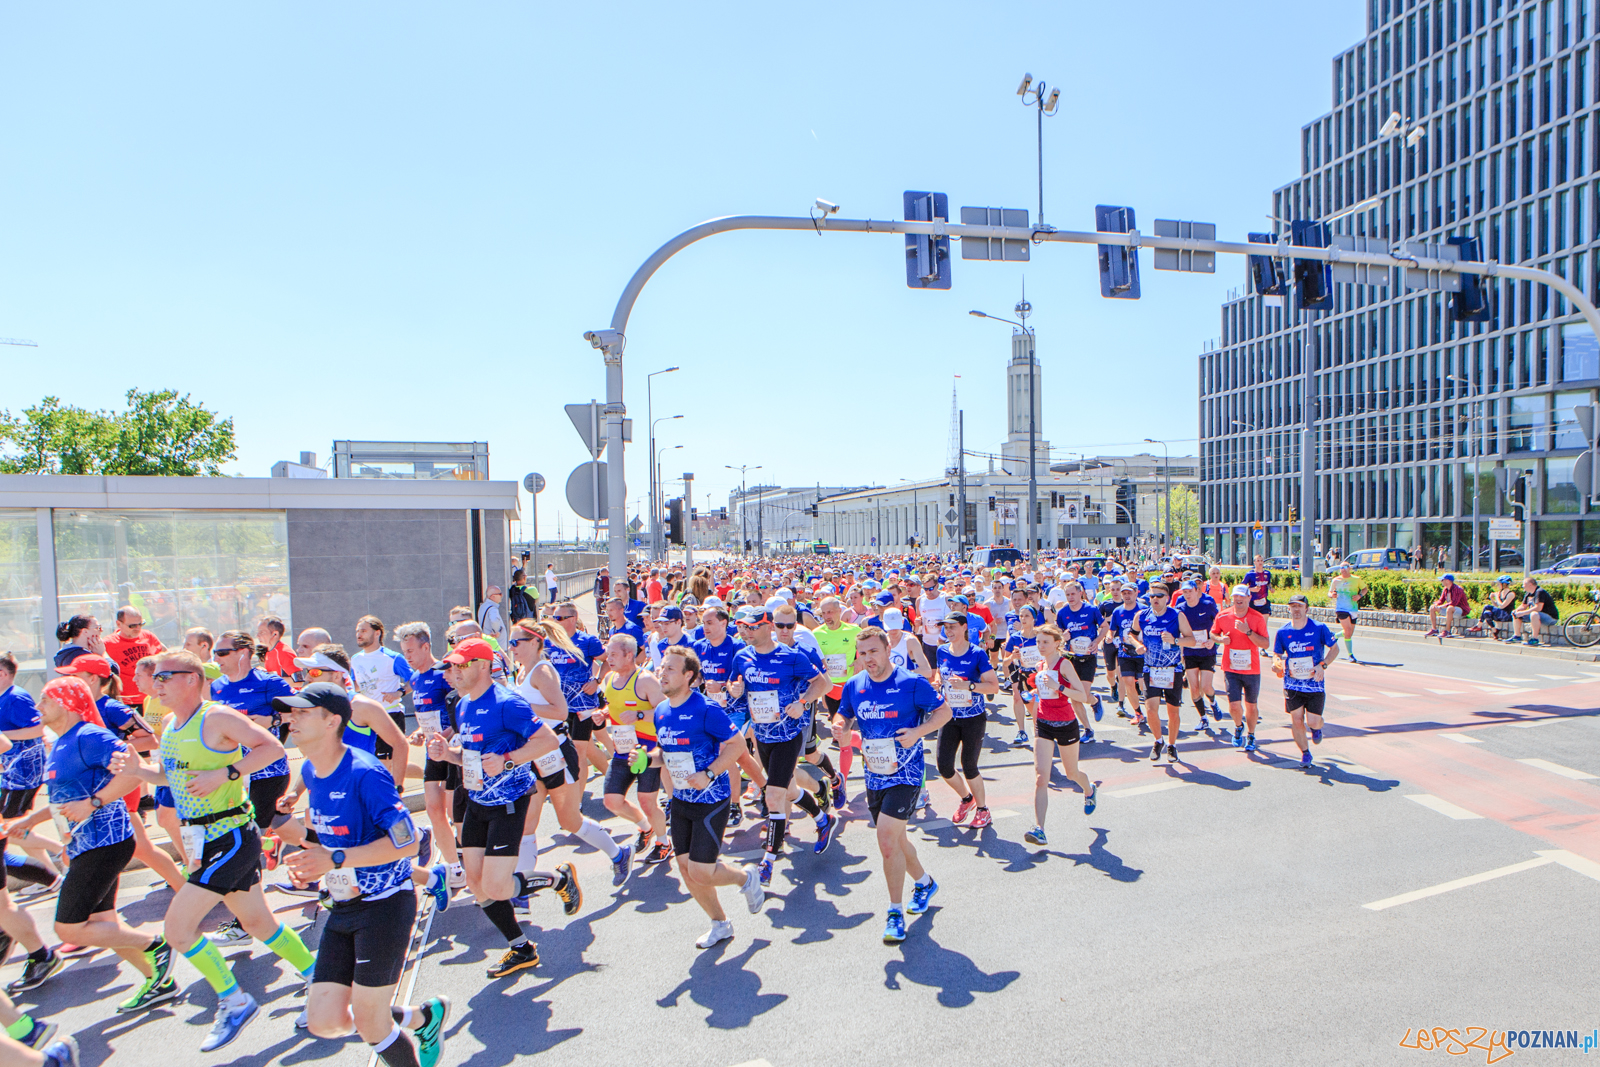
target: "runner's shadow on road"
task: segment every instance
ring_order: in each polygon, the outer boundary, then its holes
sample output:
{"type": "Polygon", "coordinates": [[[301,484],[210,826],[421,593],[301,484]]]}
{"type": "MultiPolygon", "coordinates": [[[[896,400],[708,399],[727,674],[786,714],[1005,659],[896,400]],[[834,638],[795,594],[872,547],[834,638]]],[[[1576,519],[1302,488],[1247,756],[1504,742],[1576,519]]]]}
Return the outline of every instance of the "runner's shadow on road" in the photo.
{"type": "Polygon", "coordinates": [[[521,996],[512,984],[502,981],[491,981],[468,1001],[469,1010],[445,1037],[446,1043],[465,1029],[485,1047],[463,1062],[462,1067],[503,1067],[519,1059],[545,1052],[584,1033],[582,1028],[550,1030],[552,1010],[549,1002],[521,996]]]}
{"type": "Polygon", "coordinates": [[[669,905],[688,902],[693,898],[684,891],[678,876],[671,871],[673,861],[669,860],[647,866],[636,866],[632,875],[621,891],[626,899],[638,903],[637,912],[653,914],[665,912],[669,905]]]}
{"type": "Polygon", "coordinates": [[[1355,785],[1364,786],[1369,792],[1387,792],[1402,784],[1397,779],[1382,779],[1367,775],[1357,774],[1335,764],[1315,764],[1306,770],[1314,773],[1321,783],[1331,787],[1337,785],[1355,785]]]}
{"type": "Polygon", "coordinates": [[[921,916],[908,916],[908,939],[900,944],[901,958],[885,962],[885,988],[895,992],[903,989],[902,980],[937,990],[937,999],[940,1005],[949,1008],[967,1007],[975,1002],[977,993],[999,993],[1021,976],[1019,971],[985,973],[967,956],[939,945],[932,937],[932,927],[941,909],[936,907],[921,916]]]}
{"type": "Polygon", "coordinates": [[[695,960],[686,979],[656,1002],[660,1008],[677,1008],[686,993],[692,1002],[710,1011],[705,1021],[707,1026],[719,1029],[735,1029],[749,1026],[755,1017],[770,1011],[789,999],[786,994],[761,994],[762,978],[747,966],[756,953],[770,946],[772,942],[766,939],[754,939],[739,955],[723,958],[732,943],[726,941],[700,954],[695,960]]]}
{"type": "Polygon", "coordinates": [[[1093,828],[1096,835],[1094,841],[1090,843],[1088,852],[1075,854],[1056,852],[1041,852],[1040,856],[1049,855],[1072,861],[1077,866],[1089,866],[1115,881],[1130,883],[1137,881],[1144,872],[1140,869],[1130,867],[1118,856],[1110,852],[1105,846],[1110,832],[1103,828],[1093,828]]]}
{"type": "Polygon", "coordinates": [[[796,929],[802,932],[790,943],[803,944],[831,940],[834,932],[853,929],[870,919],[870,912],[845,916],[833,900],[819,895],[819,888],[834,898],[847,898],[851,886],[858,886],[872,877],[865,865],[852,871],[844,868],[866,863],[865,857],[858,857],[842,851],[842,845],[837,840],[823,857],[807,856],[797,864],[791,858],[788,876],[792,887],[778,901],[782,906],[774,909],[769,901],[765,916],[774,929],[796,929]]]}
{"type": "Polygon", "coordinates": [[[1252,783],[1247,780],[1234,779],[1211,771],[1204,770],[1184,763],[1181,756],[1177,764],[1167,764],[1170,778],[1192,784],[1212,787],[1228,791],[1238,792],[1251,787],[1252,783]]]}

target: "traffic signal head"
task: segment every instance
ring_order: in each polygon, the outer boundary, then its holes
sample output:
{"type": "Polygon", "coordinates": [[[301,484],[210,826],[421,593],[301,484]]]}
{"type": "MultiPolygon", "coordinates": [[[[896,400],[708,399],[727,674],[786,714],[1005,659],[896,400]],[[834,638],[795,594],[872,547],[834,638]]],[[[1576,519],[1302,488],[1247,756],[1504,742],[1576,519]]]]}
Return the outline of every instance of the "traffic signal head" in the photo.
{"type": "Polygon", "coordinates": [[[668,512],[668,539],[671,544],[685,544],[683,502],[681,497],[671,499],[667,502],[668,512]]]}
{"type": "MultiPolygon", "coordinates": [[[[950,236],[935,236],[928,234],[906,234],[906,274],[908,287],[915,288],[948,290],[951,286],[950,236]]],[[[903,198],[906,221],[948,221],[949,217],[947,194],[919,191],[904,191],[903,198]]]]}
{"type": "MultiPolygon", "coordinates": [[[[1138,299],[1140,295],[1137,250],[1122,245],[1097,245],[1102,297],[1112,298],[1138,299]]],[[[1111,233],[1130,233],[1136,228],[1135,211],[1131,207],[1096,205],[1096,231],[1111,233]]]]}
{"type": "MultiPolygon", "coordinates": [[[[1473,322],[1488,322],[1491,318],[1491,303],[1488,288],[1478,274],[1459,274],[1461,285],[1459,291],[1450,294],[1449,315],[1454,321],[1473,322]]],[[[1447,239],[1447,244],[1458,247],[1460,261],[1482,261],[1479,239],[1469,236],[1452,236],[1447,239]]]]}
{"type": "MultiPolygon", "coordinates": [[[[1325,261],[1310,259],[1294,259],[1293,272],[1297,294],[1296,307],[1306,310],[1330,310],[1333,306],[1331,267],[1325,261]]],[[[1324,248],[1330,244],[1328,227],[1322,223],[1304,220],[1294,220],[1291,225],[1291,239],[1294,246],[1324,248]]]]}
{"type": "MultiPolygon", "coordinates": [[[[1257,294],[1281,296],[1287,293],[1287,278],[1282,262],[1274,256],[1266,255],[1248,257],[1250,272],[1257,294]]],[[[1248,233],[1247,238],[1250,243],[1276,244],[1276,235],[1265,233],[1248,233]]]]}

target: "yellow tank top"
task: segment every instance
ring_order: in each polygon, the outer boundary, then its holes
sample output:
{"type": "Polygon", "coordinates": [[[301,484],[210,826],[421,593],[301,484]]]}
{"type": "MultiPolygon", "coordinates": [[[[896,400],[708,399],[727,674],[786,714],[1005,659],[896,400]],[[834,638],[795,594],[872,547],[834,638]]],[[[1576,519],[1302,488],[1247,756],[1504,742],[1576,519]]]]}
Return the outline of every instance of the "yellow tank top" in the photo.
{"type": "Polygon", "coordinates": [[[616,685],[619,676],[614,672],[607,674],[602,689],[607,702],[609,717],[613,723],[635,726],[639,737],[653,740],[657,737],[653,719],[653,708],[637,694],[635,687],[640,673],[635,668],[621,687],[616,685]]]}
{"type": "MultiPolygon", "coordinates": [[[[245,797],[249,775],[225,783],[218,789],[205,797],[196,797],[188,792],[188,784],[196,773],[225,767],[243,758],[243,749],[237,745],[225,750],[211,749],[204,740],[202,723],[210,708],[223,706],[207,700],[180,727],[174,714],[169,713],[160,744],[162,763],[178,815],[183,820],[199,819],[240,806],[249,807],[245,797]]],[[[206,825],[206,840],[213,840],[246,823],[251,817],[249,810],[206,825]]]]}

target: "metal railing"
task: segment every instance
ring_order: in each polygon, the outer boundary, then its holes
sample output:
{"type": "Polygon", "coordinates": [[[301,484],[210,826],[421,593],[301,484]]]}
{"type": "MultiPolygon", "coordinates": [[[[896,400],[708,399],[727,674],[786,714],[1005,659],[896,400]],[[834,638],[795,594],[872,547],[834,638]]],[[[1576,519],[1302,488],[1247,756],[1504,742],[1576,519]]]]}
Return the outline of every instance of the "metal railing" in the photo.
{"type": "Polygon", "coordinates": [[[595,578],[599,572],[599,568],[592,568],[557,575],[558,582],[557,589],[559,599],[565,600],[574,598],[593,591],[595,578]]]}

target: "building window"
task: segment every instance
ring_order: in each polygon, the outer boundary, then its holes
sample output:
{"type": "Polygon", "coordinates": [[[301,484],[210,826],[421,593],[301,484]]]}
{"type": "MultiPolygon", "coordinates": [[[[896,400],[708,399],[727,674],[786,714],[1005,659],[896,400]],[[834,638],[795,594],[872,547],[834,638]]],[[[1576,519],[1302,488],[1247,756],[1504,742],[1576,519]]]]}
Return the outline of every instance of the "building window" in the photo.
{"type": "Polygon", "coordinates": [[[1548,419],[1547,398],[1543,396],[1520,396],[1510,398],[1510,407],[1507,422],[1507,452],[1543,451],[1544,430],[1548,419]]]}
{"type": "Polygon", "coordinates": [[[11,651],[18,659],[20,669],[42,670],[47,650],[52,652],[56,646],[53,634],[46,635],[42,627],[42,591],[39,558],[37,511],[31,509],[0,509],[0,580],[3,584],[4,595],[0,597],[0,649],[11,651]]]}

